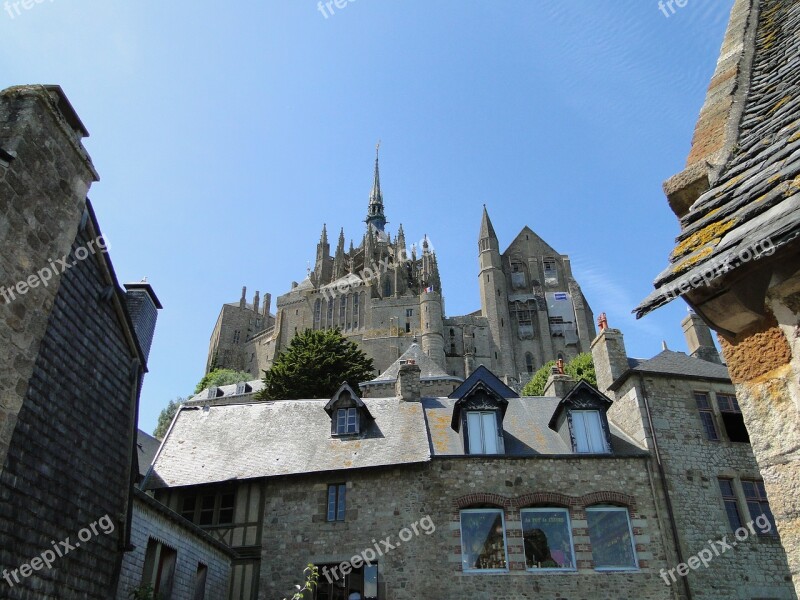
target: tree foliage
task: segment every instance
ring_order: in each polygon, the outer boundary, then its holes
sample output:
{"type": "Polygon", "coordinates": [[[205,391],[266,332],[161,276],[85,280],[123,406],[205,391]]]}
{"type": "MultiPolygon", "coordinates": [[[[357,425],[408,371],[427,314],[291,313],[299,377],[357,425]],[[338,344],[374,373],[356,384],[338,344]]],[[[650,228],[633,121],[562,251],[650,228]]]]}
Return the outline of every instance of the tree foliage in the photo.
{"type": "Polygon", "coordinates": [[[166,407],[159,414],[157,425],[153,432],[153,436],[159,439],[163,439],[180,405],[188,399],[179,397],[174,400],[170,400],[166,407]]]}
{"type": "Polygon", "coordinates": [[[230,369],[214,369],[204,376],[196,385],[194,393],[196,394],[207,388],[233,384],[244,381],[249,381],[254,378],[250,373],[242,371],[238,371],[230,369]]]}
{"type": "MultiPolygon", "coordinates": [[[[564,370],[566,375],[570,376],[577,381],[584,380],[596,387],[597,383],[595,369],[592,358],[591,353],[581,353],[569,362],[565,364],[564,370]]],[[[550,361],[537,371],[530,380],[524,387],[522,391],[522,396],[541,396],[552,369],[556,365],[556,361],[550,361]]]]}
{"type": "Polygon", "coordinates": [[[265,371],[264,388],[257,397],[264,399],[274,399],[327,398],[332,396],[342,383],[346,381],[354,390],[358,390],[358,383],[372,378],[374,371],[373,361],[354,343],[343,337],[339,330],[328,329],[324,330],[306,330],[293,338],[286,350],[276,356],[271,369],[265,371]]]}

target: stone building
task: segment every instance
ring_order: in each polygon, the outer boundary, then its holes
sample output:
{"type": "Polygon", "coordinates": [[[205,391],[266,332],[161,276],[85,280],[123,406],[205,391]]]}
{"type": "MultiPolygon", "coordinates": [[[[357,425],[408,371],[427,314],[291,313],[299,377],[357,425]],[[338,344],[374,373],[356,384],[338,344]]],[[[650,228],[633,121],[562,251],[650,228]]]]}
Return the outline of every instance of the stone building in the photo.
{"type": "Polygon", "coordinates": [[[206,368],[223,367],[250,372],[254,378],[270,367],[277,352],[285,348],[296,333],[306,329],[339,328],[348,339],[356,342],[373,360],[378,373],[383,372],[418,340],[425,354],[451,376],[464,379],[482,364],[517,388],[546,362],[561,357],[567,360],[588,349],[595,332],[592,312],[572,274],[569,257],[558,253],[526,225],[503,253],[488,214],[484,207],[478,241],[481,309],[464,316],[447,316],[435,250],[427,236],[408,250],[405,232],[401,224],[393,240],[387,228],[377,155],[366,220],[366,229],[357,247],[340,231],[333,255],[325,225],[317,245],[314,266],[300,283],[293,282],[290,291],[278,297],[275,317],[270,312],[270,295],[266,293],[264,305],[259,308],[259,292],[249,304],[244,289],[240,302],[224,305],[212,333],[206,368]]]}
{"type": "Polygon", "coordinates": [[[717,66],[696,129],[685,170],[664,183],[669,205],[680,221],[681,231],[668,268],[655,279],[656,290],[635,310],[640,317],[680,295],[720,336],[722,347],[788,557],[796,589],[800,592],[800,466],[800,387],[800,350],[798,332],[800,321],[800,159],[800,15],[800,4],[789,0],[736,0],[717,66]]]}
{"type": "Polygon", "coordinates": [[[203,391],[181,408],[144,485],[159,500],[238,552],[228,596],[231,600],[284,598],[310,561],[323,569],[316,600],[341,599],[356,591],[365,599],[470,598],[482,599],[559,598],[794,599],[786,559],[770,521],[728,553],[694,565],[711,540],[731,539],[737,527],[770,512],[765,498],[754,505],[748,490],[759,490],[760,475],[737,412],[732,385],[724,365],[697,357],[714,358],[710,335],[695,317],[683,323],[692,356],[666,350],[648,361],[627,358],[621,332],[604,328],[592,345],[600,390],[553,373],[542,398],[522,398],[482,365],[458,385],[415,344],[379,377],[362,385],[363,396],[345,385],[329,400],[256,401],[252,396],[262,387],[259,380],[203,391]],[[686,579],[677,568],[686,561],[692,574],[686,579]]]}
{"type": "Polygon", "coordinates": [[[98,176],[80,140],[88,133],[59,86],[11,87],[0,92],[0,295],[0,563],[2,597],[19,600],[47,598],[107,600],[115,595],[124,550],[129,546],[133,480],[136,476],[136,428],[139,394],[160,301],[146,282],[120,287],[95,214],[86,194],[98,176]]]}
{"type": "Polygon", "coordinates": [[[719,541],[725,539],[736,543],[721,557],[714,556],[706,567],[691,570],[687,576],[670,582],[688,598],[743,599],[762,598],[787,599],[796,598],[791,585],[787,560],[773,523],[772,512],[763,491],[763,483],[727,368],[722,365],[708,328],[696,314],[689,314],[682,323],[690,355],[665,349],[655,357],[645,360],[628,358],[621,331],[614,329],[602,328],[592,347],[599,388],[614,402],[607,414],[638,444],[650,451],[652,476],[660,482],[662,491],[658,498],[659,511],[664,527],[678,543],[670,547],[671,568],[702,552],[713,552],[712,540],[717,540],[716,549],[724,548],[719,541]],[[746,529],[741,541],[734,535],[740,528],[755,521],[755,533],[746,529]]]}

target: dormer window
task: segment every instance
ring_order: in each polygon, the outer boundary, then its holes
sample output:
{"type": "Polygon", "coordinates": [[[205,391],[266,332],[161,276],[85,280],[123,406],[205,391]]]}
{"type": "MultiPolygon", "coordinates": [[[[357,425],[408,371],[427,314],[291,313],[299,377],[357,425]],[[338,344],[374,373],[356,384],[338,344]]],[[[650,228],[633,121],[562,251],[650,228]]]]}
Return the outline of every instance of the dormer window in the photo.
{"type": "Polygon", "coordinates": [[[607,452],[604,432],[600,412],[597,410],[571,410],[570,415],[572,423],[572,428],[575,445],[575,451],[579,453],[603,453],[607,452]]]}
{"type": "Polygon", "coordinates": [[[499,450],[502,445],[502,431],[498,432],[497,411],[467,411],[467,435],[469,447],[469,454],[500,454],[499,450]]]}
{"type": "Polygon", "coordinates": [[[604,395],[585,381],[579,381],[565,396],[558,405],[549,422],[549,428],[557,432],[573,452],[583,454],[606,454],[611,453],[610,432],[606,413],[612,402],[604,395]]]}
{"type": "Polygon", "coordinates": [[[358,416],[357,409],[353,407],[349,408],[343,408],[337,409],[336,431],[336,435],[354,434],[358,433],[358,416]]]}
{"type": "Polygon", "coordinates": [[[365,432],[369,423],[373,418],[364,402],[359,398],[348,384],[344,383],[325,406],[325,410],[331,418],[331,436],[340,437],[356,436],[365,432]]]}

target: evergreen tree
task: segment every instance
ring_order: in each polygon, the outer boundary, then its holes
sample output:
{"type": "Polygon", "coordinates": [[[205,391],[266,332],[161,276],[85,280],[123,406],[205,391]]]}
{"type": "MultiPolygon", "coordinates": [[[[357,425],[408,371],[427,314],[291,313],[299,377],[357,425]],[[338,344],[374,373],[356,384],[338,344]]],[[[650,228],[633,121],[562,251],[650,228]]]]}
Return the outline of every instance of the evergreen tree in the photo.
{"type": "Polygon", "coordinates": [[[196,385],[194,393],[196,394],[210,387],[219,387],[224,385],[228,385],[244,381],[249,381],[255,378],[250,373],[242,371],[238,371],[230,369],[214,369],[204,376],[196,385]]]}
{"type": "Polygon", "coordinates": [[[179,397],[174,400],[170,400],[166,407],[160,412],[156,428],[153,432],[153,436],[159,439],[163,439],[180,405],[188,399],[179,397]]]}
{"type": "MultiPolygon", "coordinates": [[[[565,365],[564,369],[565,373],[577,381],[584,380],[593,386],[597,386],[596,374],[591,354],[589,353],[581,353],[565,365]]],[[[553,367],[556,365],[556,361],[550,361],[537,371],[530,380],[524,387],[522,391],[522,396],[542,396],[545,386],[553,367]]]]}
{"type": "Polygon", "coordinates": [[[342,383],[346,381],[354,390],[358,390],[358,383],[371,379],[374,375],[373,361],[353,342],[347,340],[338,330],[327,329],[325,330],[307,330],[295,336],[285,351],[276,357],[271,369],[265,371],[264,388],[257,397],[264,399],[330,398],[342,383]]]}

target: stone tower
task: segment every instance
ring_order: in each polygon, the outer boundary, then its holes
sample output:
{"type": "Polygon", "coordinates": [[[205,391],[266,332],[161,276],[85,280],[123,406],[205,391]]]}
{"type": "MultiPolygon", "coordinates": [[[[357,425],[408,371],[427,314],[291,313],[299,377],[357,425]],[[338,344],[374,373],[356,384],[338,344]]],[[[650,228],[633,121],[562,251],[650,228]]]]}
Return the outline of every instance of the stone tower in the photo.
{"type": "Polygon", "coordinates": [[[488,319],[491,342],[493,349],[491,370],[503,378],[512,374],[508,362],[511,346],[508,327],[509,319],[506,278],[502,268],[502,261],[497,237],[485,206],[484,205],[479,237],[479,282],[481,301],[481,314],[488,319]]]}

